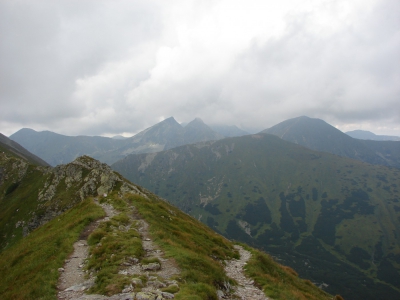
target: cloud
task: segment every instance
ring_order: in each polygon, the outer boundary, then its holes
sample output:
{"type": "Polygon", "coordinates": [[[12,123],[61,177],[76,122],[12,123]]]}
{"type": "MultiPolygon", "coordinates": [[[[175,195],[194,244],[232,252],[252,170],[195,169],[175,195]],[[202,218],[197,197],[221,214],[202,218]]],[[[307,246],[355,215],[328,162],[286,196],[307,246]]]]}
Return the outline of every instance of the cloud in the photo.
{"type": "Polygon", "coordinates": [[[0,2],[0,31],[4,37],[0,47],[0,127],[8,134],[24,126],[39,130],[48,129],[61,133],[94,135],[126,133],[132,134],[152,125],[165,117],[173,116],[180,121],[186,122],[200,116],[205,122],[235,124],[245,128],[264,129],[288,118],[304,115],[321,118],[343,129],[363,128],[377,133],[400,134],[400,111],[397,107],[400,93],[400,21],[397,16],[400,6],[396,0],[374,1],[283,1],[272,3],[261,1],[121,1],[116,2],[104,1],[10,1],[0,2]]]}

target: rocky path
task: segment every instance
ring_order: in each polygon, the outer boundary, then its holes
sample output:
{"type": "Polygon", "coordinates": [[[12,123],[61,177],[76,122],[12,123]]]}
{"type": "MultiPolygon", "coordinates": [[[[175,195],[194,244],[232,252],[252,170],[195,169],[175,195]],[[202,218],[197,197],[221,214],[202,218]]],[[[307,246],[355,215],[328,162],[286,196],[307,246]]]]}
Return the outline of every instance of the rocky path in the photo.
{"type": "Polygon", "coordinates": [[[235,290],[233,299],[252,300],[269,300],[261,290],[254,285],[254,280],[250,279],[245,276],[243,268],[251,257],[251,253],[249,251],[245,250],[240,245],[234,245],[235,249],[239,250],[240,256],[238,260],[234,259],[226,261],[225,272],[230,278],[234,279],[238,282],[238,286],[233,290],[235,290]]]}
{"type": "Polygon", "coordinates": [[[135,213],[133,217],[138,223],[137,227],[140,234],[142,238],[142,246],[146,253],[144,257],[148,257],[157,258],[160,262],[159,268],[155,265],[146,267],[142,265],[135,265],[121,271],[120,273],[129,275],[132,274],[148,274],[149,271],[156,274],[156,275],[165,279],[170,279],[172,276],[180,274],[180,270],[178,269],[176,264],[174,260],[170,258],[165,258],[163,253],[153,242],[149,234],[149,226],[147,222],[142,219],[135,213]]]}
{"type": "Polygon", "coordinates": [[[86,274],[83,269],[85,263],[88,257],[88,248],[87,239],[91,232],[92,232],[97,228],[100,223],[108,220],[118,213],[114,209],[111,204],[99,204],[96,200],[95,202],[103,208],[106,214],[106,217],[91,224],[87,227],[81,235],[79,240],[73,244],[74,251],[65,262],[64,267],[59,269],[60,275],[58,286],[58,299],[62,299],[66,300],[77,299],[84,295],[84,291],[90,288],[94,283],[95,278],[85,279],[86,274]]]}
{"type": "Polygon", "coordinates": [[[141,288],[141,292],[134,293],[133,289],[135,285],[141,286],[143,282],[138,278],[133,278],[131,285],[126,287],[121,293],[110,297],[92,294],[92,295],[85,294],[85,291],[94,285],[95,278],[84,279],[86,274],[83,268],[88,257],[88,248],[87,239],[90,234],[99,226],[100,222],[104,222],[108,220],[118,213],[111,204],[100,204],[96,201],[105,211],[106,217],[91,224],[87,227],[81,235],[80,240],[73,244],[74,251],[66,261],[64,267],[59,269],[60,275],[58,286],[58,293],[57,298],[61,300],[106,300],[104,299],[117,300],[150,299],[173,299],[175,295],[165,292],[161,292],[159,288],[175,286],[179,289],[178,282],[174,280],[169,280],[172,276],[180,274],[180,270],[178,269],[174,260],[170,258],[165,258],[163,253],[153,242],[150,236],[148,223],[142,219],[137,213],[135,208],[131,207],[132,211],[131,220],[137,222],[136,226],[142,238],[142,246],[146,253],[145,257],[158,259],[159,263],[140,264],[138,259],[134,259],[119,272],[120,274],[136,276],[144,275],[147,276],[147,284],[141,288]]]}

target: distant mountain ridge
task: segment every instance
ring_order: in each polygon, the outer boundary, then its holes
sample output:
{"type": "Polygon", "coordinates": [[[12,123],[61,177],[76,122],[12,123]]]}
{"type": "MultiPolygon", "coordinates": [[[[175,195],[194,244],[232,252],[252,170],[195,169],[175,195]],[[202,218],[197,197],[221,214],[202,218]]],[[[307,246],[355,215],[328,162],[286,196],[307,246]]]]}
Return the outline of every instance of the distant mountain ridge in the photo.
{"type": "Polygon", "coordinates": [[[334,154],[355,159],[373,164],[392,166],[400,168],[400,142],[387,142],[383,141],[371,143],[373,141],[366,141],[353,138],[337,129],[324,121],[319,119],[303,116],[284,121],[268,129],[261,131],[263,133],[267,133],[275,135],[286,141],[301,145],[310,149],[334,154]]]}
{"type": "Polygon", "coordinates": [[[31,129],[23,128],[9,137],[11,139],[24,146],[27,150],[43,159],[53,166],[69,163],[78,157],[87,154],[95,158],[98,158],[110,151],[115,150],[124,145],[125,140],[116,140],[111,138],[96,136],[93,137],[89,136],[67,136],[48,131],[37,132],[31,129]]]}
{"type": "Polygon", "coordinates": [[[377,135],[370,131],[358,130],[352,130],[354,131],[350,131],[344,132],[348,135],[354,138],[358,139],[367,140],[386,141],[400,141],[400,137],[398,136],[397,136],[377,135]]]}
{"type": "Polygon", "coordinates": [[[226,137],[234,137],[246,135],[250,134],[250,133],[246,131],[241,129],[234,125],[229,126],[225,125],[210,125],[210,126],[213,130],[226,137]]]}
{"type": "Polygon", "coordinates": [[[195,119],[183,128],[172,116],[150,127],[130,138],[115,138],[84,136],[67,136],[55,133],[49,131],[37,132],[31,129],[24,128],[10,136],[10,139],[15,141],[23,145],[28,150],[46,161],[53,166],[68,163],[82,155],[88,155],[103,162],[110,164],[124,157],[129,154],[138,153],[151,153],[169,149],[186,144],[219,139],[224,138],[224,136],[214,131],[205,124],[199,119],[195,119]]]}

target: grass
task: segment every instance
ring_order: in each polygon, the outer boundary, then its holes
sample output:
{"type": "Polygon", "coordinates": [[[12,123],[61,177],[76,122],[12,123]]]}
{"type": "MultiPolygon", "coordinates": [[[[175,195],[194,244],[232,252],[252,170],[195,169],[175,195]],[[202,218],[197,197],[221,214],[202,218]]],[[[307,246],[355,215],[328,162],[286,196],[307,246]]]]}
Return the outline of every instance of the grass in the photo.
{"type": "MultiPolygon", "coordinates": [[[[122,264],[130,257],[141,258],[144,254],[140,234],[135,230],[135,225],[130,219],[125,212],[123,212],[111,218],[110,221],[102,222],[99,226],[88,238],[90,258],[87,267],[88,271],[95,273],[96,277],[95,285],[88,291],[91,293],[96,293],[108,295],[112,295],[121,292],[125,285],[129,285],[130,281],[130,277],[118,273],[122,264]]],[[[112,197],[115,201],[111,201],[112,203],[116,202],[121,208],[127,207],[121,203],[119,199],[112,197]]]]}
{"type": "Polygon", "coordinates": [[[214,232],[206,226],[185,214],[181,211],[165,202],[155,197],[151,199],[147,199],[143,197],[130,195],[127,199],[131,204],[135,206],[140,214],[149,224],[150,228],[150,232],[154,240],[163,250],[167,257],[173,257],[181,270],[179,279],[180,283],[180,291],[175,295],[175,299],[217,299],[216,294],[216,290],[223,287],[225,282],[235,283],[225,275],[223,264],[220,261],[234,257],[238,258],[238,254],[232,247],[232,243],[214,232]]]}
{"type": "Polygon", "coordinates": [[[251,258],[245,267],[245,272],[249,277],[253,278],[258,286],[265,292],[267,296],[274,299],[287,300],[313,300],[332,299],[332,296],[317,287],[310,281],[299,278],[297,273],[291,268],[277,264],[270,256],[262,252],[246,246],[243,244],[241,245],[253,254],[251,258]]]}
{"type": "Polygon", "coordinates": [[[174,288],[169,292],[177,293],[175,299],[216,299],[216,289],[221,288],[225,282],[229,281],[234,284],[225,274],[221,260],[239,255],[233,249],[231,243],[202,224],[167,203],[156,198],[152,200],[139,196],[130,195],[122,199],[113,194],[108,196],[108,200],[102,199],[102,203],[108,201],[116,208],[123,211],[106,222],[101,223],[99,227],[89,236],[88,241],[90,248],[90,257],[87,268],[90,272],[95,272],[97,277],[95,284],[89,292],[110,295],[120,292],[124,286],[129,284],[131,277],[117,273],[127,257],[137,257],[142,264],[146,264],[160,261],[156,258],[145,257],[139,233],[133,228],[135,224],[128,217],[128,204],[136,207],[141,215],[149,224],[151,233],[155,242],[161,247],[168,257],[173,257],[182,271],[179,288],[174,288]],[[131,229],[125,231],[117,230],[121,226],[131,225],[131,229]]]}
{"type": "Polygon", "coordinates": [[[87,225],[104,215],[103,210],[90,199],[87,199],[70,210],[37,229],[13,246],[4,251],[0,255],[0,291],[1,299],[56,299],[56,288],[59,275],[57,269],[64,265],[64,261],[73,250],[72,244],[78,239],[80,234],[87,225]]]}

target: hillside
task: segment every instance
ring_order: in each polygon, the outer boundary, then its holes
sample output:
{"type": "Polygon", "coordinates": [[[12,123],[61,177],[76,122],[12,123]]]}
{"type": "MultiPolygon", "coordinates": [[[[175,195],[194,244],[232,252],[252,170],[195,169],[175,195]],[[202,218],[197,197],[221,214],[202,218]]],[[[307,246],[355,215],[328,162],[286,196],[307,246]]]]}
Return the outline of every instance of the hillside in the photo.
{"type": "Polygon", "coordinates": [[[31,153],[20,145],[7,137],[0,133],[0,151],[5,151],[9,153],[13,153],[13,154],[30,162],[30,163],[42,166],[49,166],[49,164],[35,155],[31,153]]]}
{"type": "Polygon", "coordinates": [[[67,136],[55,133],[49,131],[37,132],[31,129],[24,128],[10,136],[10,139],[22,145],[29,151],[54,166],[71,162],[78,157],[84,155],[88,155],[105,163],[111,164],[124,157],[129,154],[146,153],[156,152],[173,148],[182,145],[204,141],[215,140],[223,138],[223,136],[214,131],[205,124],[199,119],[195,119],[184,127],[177,123],[173,117],[167,119],[150,127],[130,138],[119,139],[95,136],[67,136]]]}
{"type": "Polygon", "coordinates": [[[234,244],[157,196],[127,181],[104,164],[86,156],[78,158],[72,163],[51,168],[32,165],[12,154],[0,153],[0,167],[2,175],[0,179],[0,246],[0,299],[127,299],[217,299],[221,297],[228,299],[241,295],[248,299],[267,299],[261,290],[274,299],[333,299],[330,295],[317,288],[309,281],[300,279],[294,270],[277,264],[266,254],[244,245],[234,244]]]}
{"type": "Polygon", "coordinates": [[[399,263],[400,253],[400,193],[399,189],[400,173],[398,169],[368,164],[355,160],[321,152],[316,152],[267,134],[258,134],[190,145],[152,154],[131,155],[111,166],[129,179],[165,198],[227,237],[242,241],[267,251],[295,269],[300,275],[318,283],[331,293],[340,293],[347,299],[399,299],[400,267],[399,263]]]}
{"type": "Polygon", "coordinates": [[[388,142],[381,142],[375,143],[373,148],[365,141],[355,139],[344,133],[322,120],[303,116],[284,121],[261,132],[276,135],[282,139],[293,143],[298,144],[313,150],[326,152],[355,159],[373,164],[385,165],[400,168],[400,162],[399,155],[396,149],[400,149],[400,142],[390,142],[397,146],[385,147],[388,142]],[[391,152],[394,147],[395,149],[391,152]]]}

